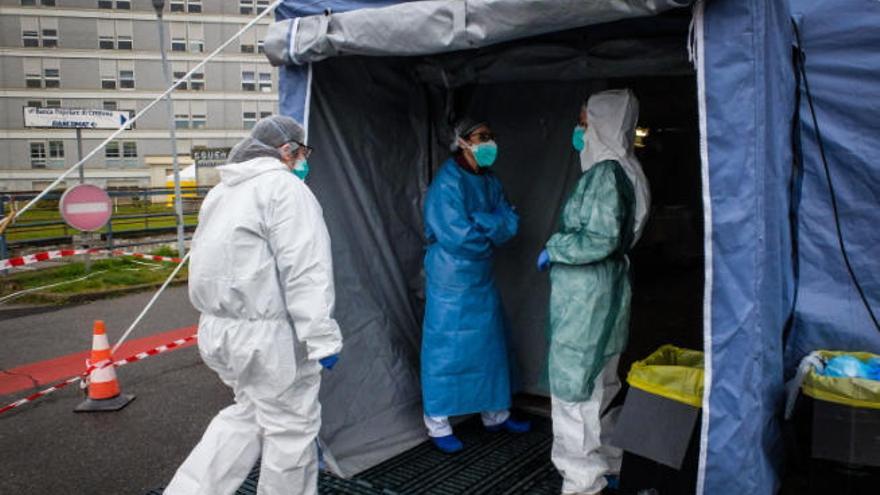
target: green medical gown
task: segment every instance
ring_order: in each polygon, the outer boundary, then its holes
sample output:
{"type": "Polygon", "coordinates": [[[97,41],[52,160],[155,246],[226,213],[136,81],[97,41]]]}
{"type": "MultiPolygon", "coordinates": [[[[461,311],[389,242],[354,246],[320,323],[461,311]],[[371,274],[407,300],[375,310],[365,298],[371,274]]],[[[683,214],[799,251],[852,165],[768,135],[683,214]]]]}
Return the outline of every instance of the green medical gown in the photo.
{"type": "Polygon", "coordinates": [[[596,164],[582,175],[562,211],[560,230],[550,238],[546,245],[552,264],[551,271],[549,377],[551,394],[568,402],[581,402],[590,398],[595,380],[611,356],[622,353],[627,343],[630,311],[631,291],[626,254],[632,245],[635,204],[634,189],[624,170],[616,160],[606,160],[596,164]]]}

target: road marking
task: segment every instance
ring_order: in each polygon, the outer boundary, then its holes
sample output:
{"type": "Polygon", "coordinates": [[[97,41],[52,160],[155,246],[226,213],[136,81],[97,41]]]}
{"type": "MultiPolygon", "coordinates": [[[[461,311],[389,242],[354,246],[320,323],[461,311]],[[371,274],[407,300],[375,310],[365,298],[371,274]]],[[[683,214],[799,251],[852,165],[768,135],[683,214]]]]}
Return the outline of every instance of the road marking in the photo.
{"type": "MultiPolygon", "coordinates": [[[[7,370],[0,375],[0,395],[12,394],[17,392],[47,385],[68,377],[82,373],[85,369],[85,362],[89,356],[90,350],[84,351],[24,365],[7,370]]],[[[190,326],[145,337],[124,343],[117,352],[115,358],[121,358],[148,350],[171,341],[191,336],[196,332],[197,326],[190,326]]],[[[193,346],[194,341],[177,348],[178,349],[193,346]]]]}

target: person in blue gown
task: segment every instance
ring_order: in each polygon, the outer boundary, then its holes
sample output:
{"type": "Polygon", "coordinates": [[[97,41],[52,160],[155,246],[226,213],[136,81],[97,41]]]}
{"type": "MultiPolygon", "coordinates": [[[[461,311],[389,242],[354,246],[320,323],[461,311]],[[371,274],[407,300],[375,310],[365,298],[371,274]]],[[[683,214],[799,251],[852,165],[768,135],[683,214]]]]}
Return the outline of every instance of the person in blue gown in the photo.
{"type": "Polygon", "coordinates": [[[448,453],[460,451],[464,446],[453,433],[448,417],[481,412],[484,427],[493,431],[526,432],[530,427],[529,422],[513,420],[510,415],[511,395],[504,320],[500,298],[493,278],[493,256],[495,249],[509,241],[517,234],[519,217],[506,199],[500,182],[491,170],[498,152],[493,133],[486,122],[464,119],[456,125],[452,156],[442,165],[428,190],[424,208],[425,232],[428,245],[425,261],[427,303],[424,318],[421,363],[424,416],[429,435],[437,448],[448,453]]]}

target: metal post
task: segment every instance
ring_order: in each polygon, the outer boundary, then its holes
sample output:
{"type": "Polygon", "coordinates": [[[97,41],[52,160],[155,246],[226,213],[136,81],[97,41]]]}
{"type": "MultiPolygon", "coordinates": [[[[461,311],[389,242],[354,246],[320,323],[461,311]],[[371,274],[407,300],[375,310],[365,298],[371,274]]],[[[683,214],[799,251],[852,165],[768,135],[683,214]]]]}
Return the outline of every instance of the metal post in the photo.
{"type": "MultiPolygon", "coordinates": [[[[5,229],[0,233],[0,259],[5,259],[9,258],[8,246],[6,238],[5,229]]],[[[6,200],[5,196],[0,195],[0,216],[6,217],[6,200]]],[[[0,270],[0,274],[5,275],[9,272],[6,270],[0,270]]]]}
{"type": "MultiPolygon", "coordinates": [[[[184,221],[183,217],[180,178],[180,172],[177,152],[176,133],[176,127],[171,92],[166,95],[166,106],[169,118],[169,126],[174,179],[174,191],[175,199],[174,203],[177,232],[177,244],[178,256],[182,257],[185,253],[184,238],[184,221]]],[[[163,72],[167,86],[170,87],[173,83],[166,50],[165,28],[163,18],[164,0],[152,0],[153,6],[156,11],[159,34],[160,49],[163,72]]]]}
{"type": "MultiPolygon", "coordinates": [[[[78,162],[81,162],[83,156],[82,131],[80,128],[76,128],[77,152],[77,158],[78,162]]],[[[81,163],[79,167],[79,179],[81,185],[85,182],[85,172],[84,174],[85,163],[81,163]]]]}
{"type": "Polygon", "coordinates": [[[114,248],[113,232],[112,221],[112,216],[111,218],[107,224],[107,240],[108,250],[112,251],[114,248]]]}

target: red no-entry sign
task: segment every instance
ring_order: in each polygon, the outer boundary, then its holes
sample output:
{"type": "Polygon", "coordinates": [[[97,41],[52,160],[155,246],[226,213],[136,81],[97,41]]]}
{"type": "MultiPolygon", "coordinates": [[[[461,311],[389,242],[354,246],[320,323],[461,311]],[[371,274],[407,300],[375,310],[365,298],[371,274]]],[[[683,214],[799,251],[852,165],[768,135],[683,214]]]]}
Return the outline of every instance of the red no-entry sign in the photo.
{"type": "Polygon", "coordinates": [[[60,202],[60,213],[67,224],[76,229],[83,231],[97,231],[106,225],[112,214],[112,203],[108,194],[102,189],[96,186],[88,184],[81,184],[68,189],[63,195],[60,202]]]}

